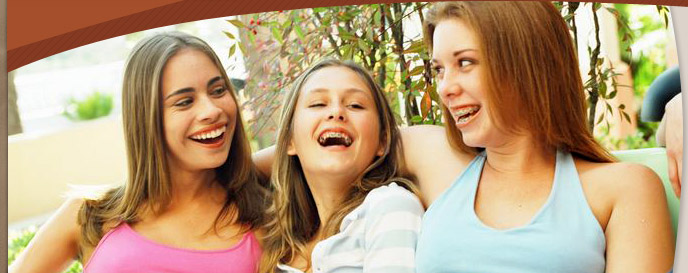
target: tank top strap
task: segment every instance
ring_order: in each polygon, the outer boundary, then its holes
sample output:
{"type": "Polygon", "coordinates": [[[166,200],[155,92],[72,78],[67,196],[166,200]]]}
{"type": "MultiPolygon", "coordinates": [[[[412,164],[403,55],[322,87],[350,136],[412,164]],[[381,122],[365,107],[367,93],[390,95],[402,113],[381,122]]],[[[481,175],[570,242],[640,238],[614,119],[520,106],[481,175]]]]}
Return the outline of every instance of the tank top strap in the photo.
{"type": "Polygon", "coordinates": [[[584,209],[582,206],[588,207],[573,157],[571,154],[565,151],[558,150],[557,153],[556,160],[557,164],[554,185],[557,187],[553,187],[552,194],[555,198],[554,199],[567,204],[568,208],[578,211],[584,209]]]}
{"type": "Polygon", "coordinates": [[[555,176],[554,187],[552,192],[554,204],[551,212],[558,215],[567,215],[570,221],[576,221],[588,228],[593,237],[604,243],[605,239],[602,229],[598,221],[588,203],[572,154],[565,151],[557,151],[557,173],[555,176]]]}

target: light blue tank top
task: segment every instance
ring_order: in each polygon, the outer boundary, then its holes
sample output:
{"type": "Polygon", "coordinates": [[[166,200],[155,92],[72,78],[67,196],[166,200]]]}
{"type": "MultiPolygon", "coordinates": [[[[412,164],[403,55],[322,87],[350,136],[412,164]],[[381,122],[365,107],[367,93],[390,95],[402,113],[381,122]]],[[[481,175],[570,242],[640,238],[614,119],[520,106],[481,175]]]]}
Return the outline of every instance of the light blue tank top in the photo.
{"type": "Polygon", "coordinates": [[[558,151],[553,185],[548,199],[527,225],[504,230],[494,229],[482,223],[475,213],[474,206],[478,184],[486,157],[484,152],[477,156],[457,179],[428,209],[424,216],[416,254],[417,272],[449,272],[512,273],[527,272],[588,273],[605,272],[605,251],[606,243],[604,233],[587,202],[571,154],[558,151]]]}

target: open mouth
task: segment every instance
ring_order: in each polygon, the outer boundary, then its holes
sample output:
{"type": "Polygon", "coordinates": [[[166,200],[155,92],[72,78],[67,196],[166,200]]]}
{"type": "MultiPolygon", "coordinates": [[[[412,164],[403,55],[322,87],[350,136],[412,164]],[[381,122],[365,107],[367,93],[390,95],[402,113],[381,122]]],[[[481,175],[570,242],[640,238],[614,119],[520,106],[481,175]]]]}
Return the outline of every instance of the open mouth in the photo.
{"type": "Polygon", "coordinates": [[[465,123],[471,119],[479,111],[481,107],[476,105],[472,106],[463,107],[454,112],[453,115],[455,117],[456,123],[460,124],[465,123]]]}
{"type": "Polygon", "coordinates": [[[193,135],[189,137],[191,140],[204,144],[214,144],[218,143],[222,141],[226,130],[226,125],[211,131],[193,135]]]}
{"type": "Polygon", "coordinates": [[[344,132],[334,131],[324,131],[318,138],[318,142],[321,146],[325,147],[334,146],[340,146],[349,147],[353,142],[352,138],[344,132]]]}

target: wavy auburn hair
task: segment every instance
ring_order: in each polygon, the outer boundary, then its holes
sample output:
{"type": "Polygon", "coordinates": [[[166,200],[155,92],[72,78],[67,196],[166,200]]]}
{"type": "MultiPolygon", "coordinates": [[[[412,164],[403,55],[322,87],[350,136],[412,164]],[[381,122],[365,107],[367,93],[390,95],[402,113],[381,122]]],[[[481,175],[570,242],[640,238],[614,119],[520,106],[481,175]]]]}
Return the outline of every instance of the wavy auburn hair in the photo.
{"type": "MultiPolygon", "coordinates": [[[[549,2],[518,2],[466,1],[462,2],[442,2],[434,4],[427,13],[423,28],[425,40],[432,52],[434,30],[443,20],[460,20],[471,27],[479,41],[479,53],[483,64],[487,66],[484,79],[487,100],[490,105],[490,116],[498,127],[508,132],[527,132],[546,147],[553,147],[567,151],[582,158],[596,162],[611,162],[615,159],[596,142],[587,126],[585,96],[576,53],[569,30],[559,11],[549,2]],[[509,122],[518,116],[519,122],[509,122]]],[[[447,137],[454,148],[468,152],[476,152],[475,148],[468,147],[463,143],[461,134],[453,122],[447,122],[447,137]]],[[[443,106],[445,120],[453,120],[447,108],[443,106]]]]}

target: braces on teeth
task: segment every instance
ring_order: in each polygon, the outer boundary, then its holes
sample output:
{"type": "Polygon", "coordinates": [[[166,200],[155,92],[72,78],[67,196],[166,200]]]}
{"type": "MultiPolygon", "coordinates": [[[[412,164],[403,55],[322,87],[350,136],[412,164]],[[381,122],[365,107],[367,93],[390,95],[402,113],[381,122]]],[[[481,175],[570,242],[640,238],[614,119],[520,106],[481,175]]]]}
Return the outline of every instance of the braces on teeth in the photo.
{"type": "Polygon", "coordinates": [[[468,120],[470,116],[470,115],[467,114],[472,114],[476,112],[481,107],[477,106],[474,106],[470,107],[466,107],[461,109],[454,113],[455,120],[456,118],[458,122],[464,122],[468,120]]]}
{"type": "Polygon", "coordinates": [[[321,144],[326,142],[325,141],[329,138],[340,138],[344,140],[344,145],[347,146],[351,145],[352,141],[350,137],[347,135],[343,133],[339,132],[326,132],[319,137],[319,141],[321,144]]]}

